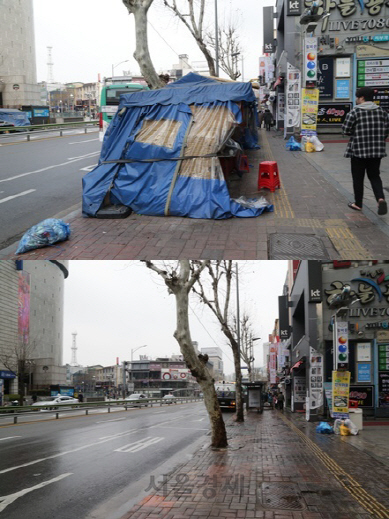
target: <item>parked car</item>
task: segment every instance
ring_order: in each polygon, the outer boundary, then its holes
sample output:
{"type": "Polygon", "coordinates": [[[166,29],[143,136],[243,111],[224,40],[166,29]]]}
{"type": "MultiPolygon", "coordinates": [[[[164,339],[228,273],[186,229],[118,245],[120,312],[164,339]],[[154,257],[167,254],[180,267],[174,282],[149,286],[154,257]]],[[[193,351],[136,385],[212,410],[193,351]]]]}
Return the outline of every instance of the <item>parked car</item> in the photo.
{"type": "Polygon", "coordinates": [[[59,406],[74,404],[79,404],[79,400],[75,398],[69,396],[61,395],[56,395],[58,396],[48,397],[44,400],[36,402],[37,403],[32,404],[33,407],[39,407],[50,406],[49,409],[54,409],[58,407],[59,406]]]}
{"type": "Polygon", "coordinates": [[[162,400],[165,401],[163,402],[169,404],[178,402],[175,396],[171,394],[166,394],[168,395],[164,395],[162,399],[162,400]]]}
{"type": "Polygon", "coordinates": [[[141,404],[142,399],[147,399],[147,397],[145,394],[135,393],[124,399],[127,401],[131,401],[135,404],[133,405],[139,405],[139,406],[143,405],[147,407],[148,405],[147,403],[141,404]]]}

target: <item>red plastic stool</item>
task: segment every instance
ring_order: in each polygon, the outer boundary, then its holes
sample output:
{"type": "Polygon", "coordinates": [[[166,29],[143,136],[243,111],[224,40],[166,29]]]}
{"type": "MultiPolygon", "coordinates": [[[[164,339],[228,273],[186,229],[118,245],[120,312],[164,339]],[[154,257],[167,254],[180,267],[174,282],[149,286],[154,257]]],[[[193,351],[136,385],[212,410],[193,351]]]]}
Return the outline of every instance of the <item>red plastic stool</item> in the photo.
{"type": "Polygon", "coordinates": [[[274,192],[276,188],[280,188],[281,186],[280,182],[278,169],[277,162],[273,161],[265,161],[260,163],[259,169],[258,182],[258,191],[262,188],[268,188],[272,192],[274,192]]]}
{"type": "Polygon", "coordinates": [[[245,155],[241,155],[239,161],[239,168],[238,166],[239,171],[244,172],[248,172],[250,171],[248,161],[248,157],[245,155]]]}

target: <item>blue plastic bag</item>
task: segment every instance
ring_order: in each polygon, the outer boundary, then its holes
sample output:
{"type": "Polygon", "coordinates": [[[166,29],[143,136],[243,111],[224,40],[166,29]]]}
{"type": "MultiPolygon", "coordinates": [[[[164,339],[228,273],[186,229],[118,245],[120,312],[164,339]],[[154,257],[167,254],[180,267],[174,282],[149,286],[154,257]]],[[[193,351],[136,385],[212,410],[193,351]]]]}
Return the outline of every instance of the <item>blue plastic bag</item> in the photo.
{"type": "Polygon", "coordinates": [[[287,142],[286,145],[286,149],[290,151],[301,151],[301,147],[300,143],[297,142],[293,136],[291,136],[287,142]]]}
{"type": "Polygon", "coordinates": [[[330,434],[334,433],[334,431],[331,425],[326,422],[320,422],[318,426],[316,428],[316,432],[324,434],[330,434]]]}
{"type": "Polygon", "coordinates": [[[20,254],[39,248],[52,245],[60,241],[64,241],[68,239],[70,235],[70,226],[61,220],[59,219],[50,218],[43,221],[30,228],[23,236],[20,241],[16,254],[20,254]]]}

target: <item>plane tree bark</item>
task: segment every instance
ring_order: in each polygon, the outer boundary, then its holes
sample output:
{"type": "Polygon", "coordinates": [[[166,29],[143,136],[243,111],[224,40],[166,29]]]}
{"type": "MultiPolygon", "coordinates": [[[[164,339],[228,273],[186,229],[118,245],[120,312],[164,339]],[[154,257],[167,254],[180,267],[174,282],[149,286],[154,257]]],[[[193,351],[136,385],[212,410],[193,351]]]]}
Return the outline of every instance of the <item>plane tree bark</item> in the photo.
{"type": "Polygon", "coordinates": [[[136,48],[133,55],[139,65],[141,73],[149,85],[154,89],[161,88],[166,84],[157,74],[154,67],[149,53],[147,31],[147,13],[154,0],[123,0],[123,3],[126,7],[129,13],[134,15],[136,40],[136,48]]]}
{"type": "Polygon", "coordinates": [[[145,265],[159,275],[164,280],[169,292],[175,296],[176,302],[176,328],[174,336],[178,343],[185,361],[191,373],[196,379],[200,386],[204,396],[204,402],[211,422],[211,445],[214,449],[227,447],[227,436],[225,426],[216,393],[214,380],[206,366],[208,356],[196,353],[191,338],[189,322],[189,295],[193,287],[200,278],[201,274],[210,261],[192,262],[192,265],[189,260],[179,260],[176,268],[165,265],[163,269],[150,261],[144,260],[145,265]]]}

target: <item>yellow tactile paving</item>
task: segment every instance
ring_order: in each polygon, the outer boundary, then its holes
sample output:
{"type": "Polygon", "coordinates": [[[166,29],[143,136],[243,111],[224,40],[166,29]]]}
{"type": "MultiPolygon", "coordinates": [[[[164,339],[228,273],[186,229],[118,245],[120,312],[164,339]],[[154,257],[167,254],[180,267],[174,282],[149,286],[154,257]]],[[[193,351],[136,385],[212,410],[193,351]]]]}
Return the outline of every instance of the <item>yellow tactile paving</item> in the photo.
{"type": "Polygon", "coordinates": [[[295,432],[297,433],[307,446],[329,470],[339,482],[368,512],[381,519],[389,519],[389,510],[370,494],[349,474],[344,470],[314,442],[311,440],[287,418],[280,414],[280,418],[295,432]]]}

